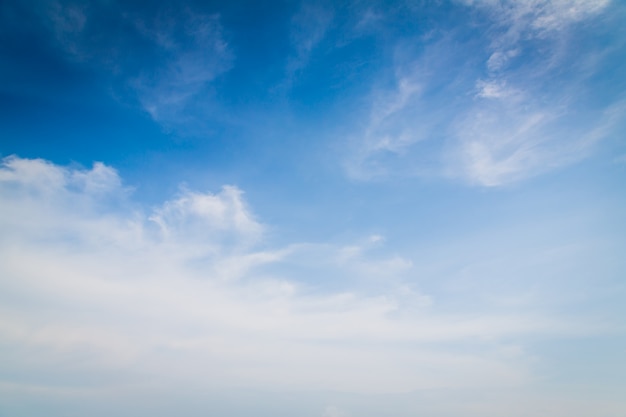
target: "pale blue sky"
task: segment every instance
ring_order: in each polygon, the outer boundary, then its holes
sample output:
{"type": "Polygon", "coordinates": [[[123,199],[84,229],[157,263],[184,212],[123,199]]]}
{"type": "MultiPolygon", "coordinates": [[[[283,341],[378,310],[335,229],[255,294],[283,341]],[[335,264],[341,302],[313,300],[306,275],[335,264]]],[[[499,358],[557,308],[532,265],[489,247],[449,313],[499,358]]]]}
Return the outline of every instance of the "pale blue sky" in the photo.
{"type": "Polygon", "coordinates": [[[8,0],[0,9],[0,416],[147,415],[366,417],[392,416],[480,416],[621,417],[625,415],[626,287],[626,141],[626,6],[611,0],[258,2],[26,1],[8,0]]]}

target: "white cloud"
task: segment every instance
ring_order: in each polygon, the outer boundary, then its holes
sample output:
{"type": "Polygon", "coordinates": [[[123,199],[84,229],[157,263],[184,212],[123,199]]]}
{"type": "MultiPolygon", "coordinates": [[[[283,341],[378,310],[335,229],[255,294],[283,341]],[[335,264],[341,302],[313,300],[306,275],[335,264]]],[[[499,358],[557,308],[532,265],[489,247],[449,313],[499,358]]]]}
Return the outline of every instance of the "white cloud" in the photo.
{"type": "Polygon", "coordinates": [[[240,238],[252,241],[257,240],[262,232],[262,226],[256,222],[246,206],[242,198],[242,191],[233,186],[225,186],[219,194],[215,195],[208,193],[200,193],[185,191],[176,199],[166,202],[163,206],[156,209],[150,219],[158,224],[163,234],[169,238],[175,233],[181,234],[186,241],[195,235],[197,239],[213,241],[221,233],[235,234],[240,238]]]}
{"type": "Polygon", "coordinates": [[[546,32],[563,30],[568,26],[593,16],[604,10],[609,5],[610,0],[528,0],[524,1],[502,1],[497,9],[500,14],[497,18],[502,19],[504,23],[513,30],[530,31],[539,36],[545,36],[546,32]]]}
{"type": "Polygon", "coordinates": [[[549,86],[543,78],[551,79],[551,74],[564,65],[562,48],[567,48],[566,31],[579,22],[597,15],[608,6],[609,1],[554,1],[530,0],[521,2],[495,1],[469,3],[487,12],[496,26],[504,31],[493,37],[491,47],[493,51],[486,63],[490,78],[477,81],[478,99],[496,100],[496,103],[477,102],[457,124],[457,156],[449,161],[450,170],[472,183],[487,186],[497,186],[531,177],[585,158],[591,151],[594,143],[611,135],[616,123],[607,121],[620,103],[615,103],[606,108],[597,123],[580,124],[574,97],[579,96],[584,80],[572,80],[568,86],[548,96],[541,90],[549,86]],[[518,63],[522,69],[508,70],[509,61],[521,55],[529,41],[540,42],[546,51],[540,59],[530,65],[518,63]]]}
{"type": "Polygon", "coordinates": [[[496,51],[491,54],[487,62],[487,67],[490,72],[495,72],[504,69],[510,60],[519,54],[519,49],[511,49],[513,50],[501,51],[496,51]]]}
{"type": "Polygon", "coordinates": [[[476,86],[478,91],[477,96],[482,98],[493,99],[505,99],[520,98],[521,94],[519,91],[507,87],[506,82],[501,81],[501,82],[493,80],[488,81],[478,80],[476,86]]]}
{"type": "MultiPolygon", "coordinates": [[[[356,149],[346,163],[348,174],[353,178],[366,180],[388,175],[390,168],[387,164],[379,164],[376,160],[384,155],[403,156],[415,143],[427,138],[428,130],[432,126],[416,124],[413,114],[423,110],[420,95],[423,89],[419,77],[399,71],[394,78],[395,84],[393,89],[387,91],[381,90],[373,93],[371,110],[368,118],[367,125],[354,145],[356,149]]],[[[419,73],[419,68],[415,71],[419,73]]]]}
{"type": "Polygon", "coordinates": [[[405,45],[406,41],[399,41],[395,54],[393,87],[373,89],[370,114],[365,117],[364,128],[356,128],[344,164],[349,177],[362,180],[413,176],[454,178],[477,186],[502,186],[536,176],[584,159],[592,153],[597,142],[616,135],[624,115],[621,103],[624,97],[613,97],[591,107],[591,79],[599,73],[603,52],[581,53],[569,38],[585,22],[599,17],[610,6],[608,1],[532,1],[504,1],[464,2],[480,27],[484,49],[476,49],[476,40],[467,43],[452,30],[432,39],[419,39],[420,48],[405,45]]]}
{"type": "Polygon", "coordinates": [[[369,111],[363,117],[348,146],[348,155],[344,162],[344,167],[351,178],[362,180],[372,180],[401,176],[424,176],[441,175],[440,158],[436,149],[446,137],[452,120],[457,116],[458,104],[449,98],[458,94],[457,88],[464,82],[458,59],[467,53],[452,36],[446,34],[435,39],[412,40],[410,47],[401,41],[394,49],[393,72],[371,90],[369,111]],[[416,53],[414,44],[418,44],[424,42],[416,53]]]}
{"type": "Polygon", "coordinates": [[[382,239],[373,235],[356,244],[342,246],[301,244],[279,249],[264,248],[262,227],[245,204],[242,193],[236,187],[225,187],[217,194],[186,191],[145,214],[127,199],[128,192],[113,169],[97,163],[91,170],[60,167],[49,162],[12,157],[4,160],[0,174],[0,338],[4,342],[2,368],[15,375],[22,374],[26,385],[47,386],[50,374],[65,380],[67,386],[80,388],[83,378],[111,381],[101,385],[147,381],[176,385],[180,381],[202,387],[262,387],[272,389],[339,390],[357,392],[402,392],[421,388],[512,385],[529,380],[529,358],[520,350],[518,356],[500,348],[523,336],[587,334],[587,324],[546,316],[508,312],[465,314],[436,311],[437,300],[417,290],[408,277],[414,262],[396,255],[373,255],[367,252],[381,247],[382,239]],[[352,282],[350,286],[337,291],[322,279],[352,282]],[[319,277],[300,277],[302,271],[317,263],[319,277]],[[368,277],[378,279],[379,285],[363,289],[359,282],[368,277]],[[480,340],[481,349],[462,347],[475,345],[480,340]]]}
{"type": "Polygon", "coordinates": [[[12,184],[16,189],[11,191],[21,190],[36,193],[50,194],[61,193],[70,193],[92,198],[123,191],[121,182],[115,170],[97,161],[90,170],[69,169],[57,166],[47,161],[40,159],[23,159],[13,156],[4,159],[2,164],[3,168],[0,172],[0,180],[5,184],[12,184]]]}
{"type": "Polygon", "coordinates": [[[544,36],[551,32],[562,30],[573,24],[598,14],[607,8],[611,1],[606,0],[480,0],[460,0],[459,3],[486,11],[497,22],[507,29],[504,37],[500,38],[496,43],[514,43],[527,36],[544,36]]]}

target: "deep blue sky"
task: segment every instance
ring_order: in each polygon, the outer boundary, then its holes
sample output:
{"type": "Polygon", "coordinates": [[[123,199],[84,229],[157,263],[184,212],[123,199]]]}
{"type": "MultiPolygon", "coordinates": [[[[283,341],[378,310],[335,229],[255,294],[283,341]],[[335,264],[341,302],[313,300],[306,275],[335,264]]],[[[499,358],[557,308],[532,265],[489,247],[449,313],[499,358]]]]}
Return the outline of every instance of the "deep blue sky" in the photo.
{"type": "Polygon", "coordinates": [[[597,416],[624,416],[624,326],[626,206],[626,7],[616,0],[254,2],[250,1],[7,1],[0,5],[0,309],[0,415],[170,415],[169,406],[191,415],[379,416],[383,415],[476,416],[597,416]]]}

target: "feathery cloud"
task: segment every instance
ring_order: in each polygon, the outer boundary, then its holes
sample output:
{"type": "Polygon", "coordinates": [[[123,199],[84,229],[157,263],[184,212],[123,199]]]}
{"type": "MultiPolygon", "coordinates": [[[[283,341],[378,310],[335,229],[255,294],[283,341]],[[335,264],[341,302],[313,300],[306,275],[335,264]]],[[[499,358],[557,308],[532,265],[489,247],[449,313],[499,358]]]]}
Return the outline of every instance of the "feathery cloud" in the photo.
{"type": "Polygon", "coordinates": [[[393,87],[374,93],[367,128],[355,132],[345,164],[348,174],[353,178],[365,180],[395,176],[444,176],[481,186],[501,186],[529,178],[578,161],[590,155],[598,141],[616,135],[625,118],[622,108],[623,97],[615,96],[594,107],[587,105],[588,81],[600,71],[601,52],[593,51],[580,59],[570,38],[586,20],[596,25],[610,5],[608,1],[547,2],[538,0],[519,2],[498,1],[478,2],[462,2],[485,32],[476,39],[463,40],[453,30],[434,39],[420,39],[422,48],[397,47],[393,87]],[[470,43],[485,45],[482,56],[469,55],[470,43]],[[568,73],[558,84],[553,82],[557,74],[568,73]]]}

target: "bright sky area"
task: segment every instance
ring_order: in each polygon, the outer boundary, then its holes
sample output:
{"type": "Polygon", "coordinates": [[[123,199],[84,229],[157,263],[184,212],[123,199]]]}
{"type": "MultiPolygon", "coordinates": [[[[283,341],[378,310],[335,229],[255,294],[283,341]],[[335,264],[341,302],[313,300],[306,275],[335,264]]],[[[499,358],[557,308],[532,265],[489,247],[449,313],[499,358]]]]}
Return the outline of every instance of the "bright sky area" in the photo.
{"type": "Polygon", "coordinates": [[[153,1],[7,0],[0,2],[0,417],[130,416],[301,417],[624,417],[626,410],[626,3],[617,0],[283,1],[153,1]]]}

